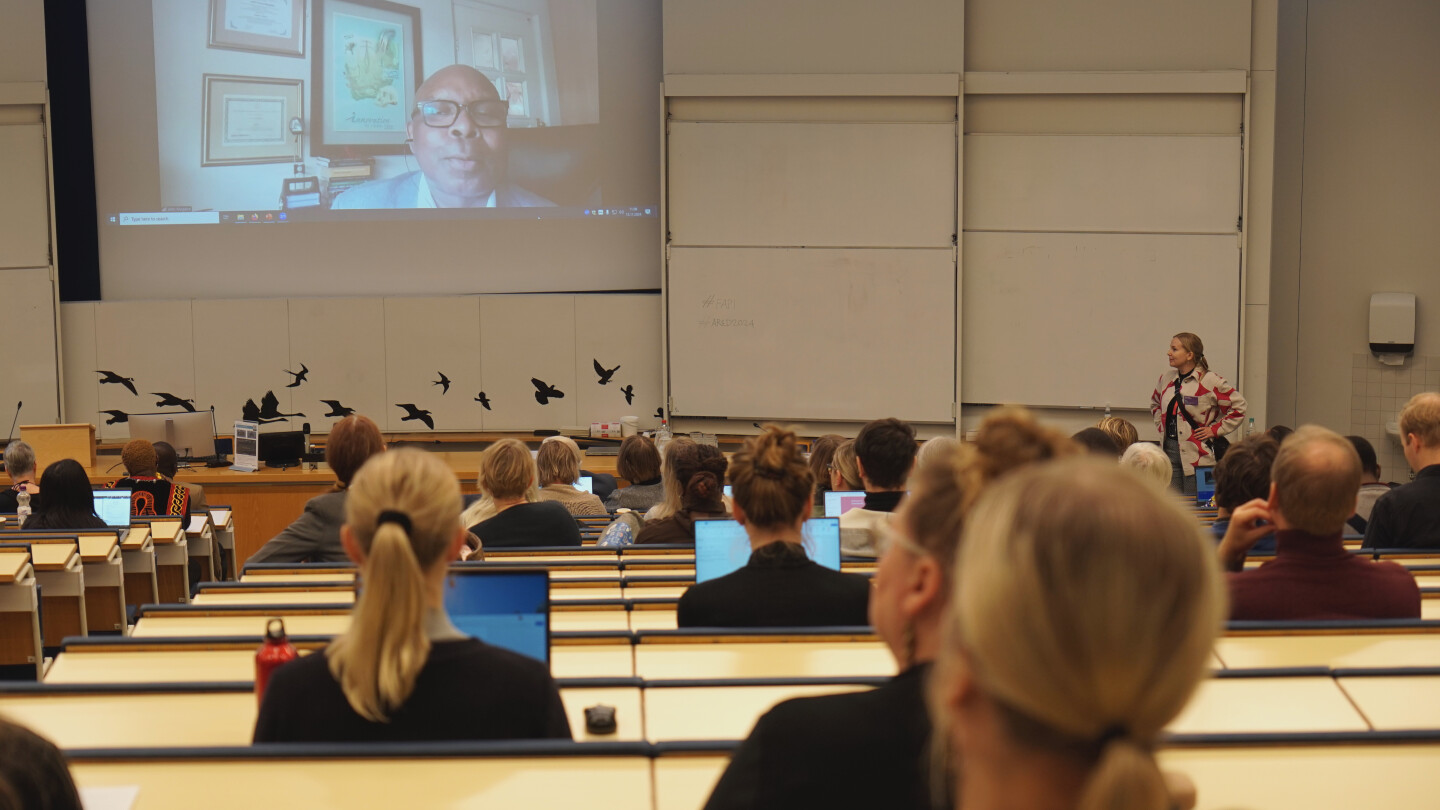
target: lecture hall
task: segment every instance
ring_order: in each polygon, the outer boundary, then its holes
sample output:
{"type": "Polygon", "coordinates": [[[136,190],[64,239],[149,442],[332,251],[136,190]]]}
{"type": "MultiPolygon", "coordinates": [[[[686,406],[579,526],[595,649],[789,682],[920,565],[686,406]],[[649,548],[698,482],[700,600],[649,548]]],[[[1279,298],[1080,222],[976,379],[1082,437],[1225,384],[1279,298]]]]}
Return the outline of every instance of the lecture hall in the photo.
{"type": "Polygon", "coordinates": [[[0,810],[477,807],[679,810],[806,807],[1118,810],[1432,807],[1440,793],[1440,330],[1432,309],[1440,300],[1440,3],[1414,0],[0,0],[0,420],[0,810]]]}

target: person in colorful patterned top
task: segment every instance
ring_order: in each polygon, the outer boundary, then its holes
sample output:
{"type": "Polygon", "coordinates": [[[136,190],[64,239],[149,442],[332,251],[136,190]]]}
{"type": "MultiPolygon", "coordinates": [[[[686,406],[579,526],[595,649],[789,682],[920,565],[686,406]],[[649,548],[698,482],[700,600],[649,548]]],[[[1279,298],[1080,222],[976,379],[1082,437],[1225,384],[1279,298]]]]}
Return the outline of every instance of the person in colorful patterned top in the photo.
{"type": "Polygon", "coordinates": [[[1172,338],[1167,355],[1170,367],[1159,379],[1152,394],[1152,414],[1156,428],[1163,440],[1162,446],[1172,463],[1172,488],[1188,495],[1196,494],[1195,466],[1212,466],[1217,462],[1216,440],[1239,429],[1245,418],[1246,402],[1238,390],[1221,376],[1210,370],[1204,354],[1203,341],[1194,333],[1182,332],[1172,338]]]}

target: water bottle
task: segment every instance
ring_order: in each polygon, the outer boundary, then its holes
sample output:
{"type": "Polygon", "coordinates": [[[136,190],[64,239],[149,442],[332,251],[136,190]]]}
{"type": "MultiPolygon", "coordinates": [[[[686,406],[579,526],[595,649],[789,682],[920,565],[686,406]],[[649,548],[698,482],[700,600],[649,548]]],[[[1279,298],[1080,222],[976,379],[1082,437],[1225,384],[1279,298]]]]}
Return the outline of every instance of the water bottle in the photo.
{"type": "Polygon", "coordinates": [[[1256,431],[1255,417],[1250,417],[1248,420],[1247,432],[1246,433],[1247,436],[1254,435],[1256,431]]]}
{"type": "Polygon", "coordinates": [[[263,645],[257,651],[255,661],[255,688],[257,703],[261,702],[270,677],[274,670],[299,656],[296,649],[288,640],[282,619],[273,618],[268,621],[263,645]]]}
{"type": "Polygon", "coordinates": [[[28,492],[25,485],[21,484],[17,497],[17,528],[23,528],[26,521],[32,513],[32,509],[30,504],[31,496],[28,492]]]}
{"type": "Polygon", "coordinates": [[[663,455],[666,447],[672,439],[672,434],[668,426],[668,420],[662,418],[662,422],[660,427],[655,434],[655,442],[656,450],[663,455]]]}

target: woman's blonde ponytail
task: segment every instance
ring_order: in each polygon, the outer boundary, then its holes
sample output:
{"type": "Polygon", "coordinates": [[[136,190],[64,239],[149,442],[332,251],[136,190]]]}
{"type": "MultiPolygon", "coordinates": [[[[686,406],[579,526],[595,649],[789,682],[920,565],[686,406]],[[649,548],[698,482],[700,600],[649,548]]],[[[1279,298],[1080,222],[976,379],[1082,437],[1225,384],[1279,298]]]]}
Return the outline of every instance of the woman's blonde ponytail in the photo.
{"type": "Polygon", "coordinates": [[[1171,805],[1166,784],[1151,748],[1127,738],[1116,738],[1104,744],[1094,768],[1082,792],[1077,810],[1164,810],[1171,805]]]}
{"type": "Polygon", "coordinates": [[[384,722],[409,696],[431,650],[425,627],[429,599],[426,572],[439,563],[455,539],[461,502],[458,483],[447,465],[429,454],[413,450],[397,450],[375,456],[363,467],[350,486],[346,505],[347,525],[365,556],[360,568],[360,587],[349,628],[326,649],[330,669],[356,713],[373,722],[384,722]]]}

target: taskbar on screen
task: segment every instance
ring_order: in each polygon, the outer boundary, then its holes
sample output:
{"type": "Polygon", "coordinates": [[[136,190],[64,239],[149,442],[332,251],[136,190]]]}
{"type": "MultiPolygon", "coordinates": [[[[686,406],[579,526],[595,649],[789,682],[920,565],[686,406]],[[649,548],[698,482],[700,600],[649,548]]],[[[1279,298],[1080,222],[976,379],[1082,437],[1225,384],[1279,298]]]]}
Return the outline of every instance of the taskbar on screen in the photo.
{"type": "Polygon", "coordinates": [[[129,212],[107,215],[109,224],[124,226],[272,224],[313,221],[476,218],[513,219],[609,218],[658,217],[658,206],[631,206],[610,208],[566,207],[476,209],[362,209],[337,211],[319,207],[244,211],[183,211],[129,212]]]}

